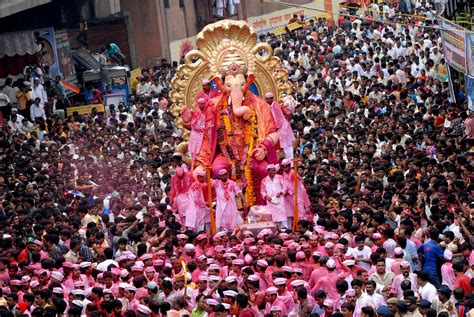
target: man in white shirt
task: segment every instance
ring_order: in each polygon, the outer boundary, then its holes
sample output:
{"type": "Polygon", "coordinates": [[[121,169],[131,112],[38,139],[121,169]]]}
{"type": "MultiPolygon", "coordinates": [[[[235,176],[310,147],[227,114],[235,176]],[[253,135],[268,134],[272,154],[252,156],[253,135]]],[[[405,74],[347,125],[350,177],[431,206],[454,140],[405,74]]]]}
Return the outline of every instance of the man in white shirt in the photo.
{"type": "Polygon", "coordinates": [[[113,249],[109,248],[105,248],[107,249],[104,249],[104,254],[106,258],[107,259],[97,265],[96,269],[103,272],[107,271],[109,266],[112,265],[116,266],[118,269],[119,265],[119,264],[111,258],[113,258],[113,249]]]}
{"type": "Polygon", "coordinates": [[[402,273],[398,275],[393,279],[392,286],[394,288],[397,290],[397,296],[400,300],[403,296],[403,292],[401,286],[402,282],[406,281],[410,281],[411,289],[415,292],[419,291],[418,290],[417,279],[417,275],[413,273],[411,273],[411,266],[409,262],[408,261],[404,261],[400,264],[400,268],[402,273]]]}
{"type": "Polygon", "coordinates": [[[443,57],[441,53],[439,52],[438,47],[433,47],[431,52],[430,57],[433,61],[434,63],[434,65],[438,65],[443,57]]]}
{"type": "Polygon", "coordinates": [[[380,258],[376,263],[376,272],[372,274],[369,278],[369,279],[374,281],[377,285],[377,288],[382,289],[391,286],[392,282],[394,278],[394,274],[393,273],[386,270],[386,265],[385,260],[384,258],[380,258]]]}
{"type": "Polygon", "coordinates": [[[46,115],[43,106],[40,105],[41,99],[38,97],[36,97],[34,103],[31,105],[30,110],[30,117],[32,122],[36,122],[35,121],[36,118],[41,118],[44,120],[46,120],[46,115]]]}
{"type": "Polygon", "coordinates": [[[48,101],[46,92],[43,86],[40,82],[40,79],[36,77],[35,79],[34,77],[34,84],[32,88],[34,93],[37,98],[40,98],[40,104],[43,108],[46,101],[47,102],[48,101]]]}
{"type": "Polygon", "coordinates": [[[0,92],[0,109],[2,113],[3,118],[6,119],[9,117],[10,113],[10,108],[11,108],[10,104],[10,100],[7,94],[0,92]]]}
{"type": "Polygon", "coordinates": [[[21,122],[19,124],[17,121],[17,115],[16,113],[12,113],[10,117],[10,119],[7,123],[7,124],[10,129],[12,134],[15,134],[20,132],[21,122]]]}
{"type": "Polygon", "coordinates": [[[263,198],[267,201],[267,206],[272,212],[272,218],[275,223],[282,227],[288,227],[286,208],[286,204],[284,198],[288,191],[288,185],[283,178],[283,176],[276,174],[276,170],[275,165],[269,164],[267,167],[268,176],[263,179],[261,185],[261,194],[263,198]]]}
{"type": "Polygon", "coordinates": [[[137,84],[136,89],[137,96],[145,96],[149,94],[150,90],[150,84],[145,80],[147,79],[143,78],[139,81],[141,82],[137,84]]]}
{"type": "Polygon", "coordinates": [[[6,94],[8,96],[12,108],[17,108],[18,106],[18,101],[16,97],[16,93],[19,92],[19,88],[18,87],[14,87],[12,86],[13,82],[12,78],[7,78],[5,82],[5,86],[3,87],[2,92],[6,94]]]}
{"type": "Polygon", "coordinates": [[[369,279],[366,283],[366,293],[371,299],[375,308],[376,309],[377,309],[381,306],[387,305],[386,304],[386,302],[383,296],[375,291],[376,289],[376,285],[375,281],[369,279]]]}
{"type": "Polygon", "coordinates": [[[369,306],[374,306],[374,304],[370,296],[366,294],[366,293],[362,291],[362,287],[363,283],[360,279],[356,279],[351,282],[351,285],[353,289],[346,292],[346,296],[347,295],[351,296],[352,295],[351,291],[353,291],[356,299],[355,304],[355,316],[360,316],[360,314],[362,307],[369,306]]]}
{"type": "Polygon", "coordinates": [[[356,60],[351,58],[350,61],[350,66],[347,67],[347,70],[352,73],[353,71],[357,71],[358,75],[360,76],[364,75],[364,71],[361,66],[358,62],[359,62],[358,58],[356,62],[356,60]]]}
{"type": "Polygon", "coordinates": [[[459,238],[458,239],[461,244],[465,241],[464,240],[463,236],[460,231],[460,227],[455,223],[454,218],[455,218],[453,213],[449,213],[445,216],[445,220],[448,225],[443,231],[443,233],[449,231],[453,232],[455,237],[459,238]]]}
{"type": "Polygon", "coordinates": [[[25,118],[23,118],[22,123],[19,127],[19,132],[23,134],[27,134],[34,130],[35,129],[35,125],[29,121],[25,118]]]}
{"type": "Polygon", "coordinates": [[[351,254],[352,254],[357,263],[357,265],[361,266],[362,268],[368,271],[371,269],[371,259],[370,261],[371,249],[366,245],[365,244],[365,237],[361,236],[356,236],[355,241],[357,243],[357,247],[355,248],[349,248],[348,252],[346,253],[351,254]]]}
{"type": "Polygon", "coordinates": [[[370,98],[368,99],[374,99],[379,103],[380,103],[384,95],[384,93],[380,91],[379,90],[379,86],[374,85],[373,87],[373,91],[369,93],[368,97],[370,98]]]}
{"type": "Polygon", "coordinates": [[[417,283],[419,286],[419,292],[418,290],[421,299],[425,299],[431,302],[432,301],[437,297],[437,291],[436,287],[432,284],[428,282],[428,275],[426,272],[422,271],[418,271],[417,276],[417,283]]]}
{"type": "Polygon", "coordinates": [[[153,83],[154,84],[150,86],[150,93],[158,94],[162,91],[164,87],[160,84],[158,80],[157,80],[153,83]]]}
{"type": "Polygon", "coordinates": [[[306,86],[311,88],[314,87],[314,81],[318,79],[318,77],[316,73],[314,68],[312,68],[309,70],[309,74],[306,80],[306,86]]]}

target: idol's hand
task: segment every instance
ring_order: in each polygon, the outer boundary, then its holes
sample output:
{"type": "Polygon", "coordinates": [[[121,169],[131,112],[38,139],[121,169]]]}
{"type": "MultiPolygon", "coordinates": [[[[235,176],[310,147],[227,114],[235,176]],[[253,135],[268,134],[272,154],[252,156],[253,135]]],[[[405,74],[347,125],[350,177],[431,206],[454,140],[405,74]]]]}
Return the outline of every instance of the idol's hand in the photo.
{"type": "Polygon", "coordinates": [[[258,145],[253,151],[252,155],[259,161],[261,161],[265,159],[266,155],[266,148],[262,145],[258,145]]]}

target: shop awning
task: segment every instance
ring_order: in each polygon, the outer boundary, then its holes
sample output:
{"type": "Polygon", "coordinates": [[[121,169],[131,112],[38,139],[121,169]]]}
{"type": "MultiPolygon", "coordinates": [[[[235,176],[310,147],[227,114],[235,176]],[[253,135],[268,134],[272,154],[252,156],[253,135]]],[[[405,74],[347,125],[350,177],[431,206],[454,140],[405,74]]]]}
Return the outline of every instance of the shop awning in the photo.
{"type": "Polygon", "coordinates": [[[0,1],[0,18],[3,18],[7,16],[12,15],[19,12],[33,8],[40,5],[46,4],[52,1],[53,0],[4,0],[0,1]]]}

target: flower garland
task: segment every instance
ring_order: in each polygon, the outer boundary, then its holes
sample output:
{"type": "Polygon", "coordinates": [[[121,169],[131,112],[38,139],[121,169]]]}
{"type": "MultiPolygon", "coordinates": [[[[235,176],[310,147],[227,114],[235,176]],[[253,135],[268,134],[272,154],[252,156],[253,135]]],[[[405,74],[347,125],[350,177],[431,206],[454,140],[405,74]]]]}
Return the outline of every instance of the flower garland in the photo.
{"type": "Polygon", "coordinates": [[[253,206],[256,201],[256,195],[255,197],[252,175],[251,164],[252,153],[255,147],[257,135],[257,118],[253,107],[248,100],[244,100],[244,104],[251,109],[251,114],[249,119],[245,122],[244,129],[244,139],[245,149],[241,164],[242,165],[237,166],[237,158],[238,154],[234,153],[234,148],[236,148],[235,140],[230,140],[229,135],[233,134],[231,119],[228,112],[228,104],[226,98],[223,101],[218,103],[217,109],[217,127],[218,141],[222,154],[228,159],[231,164],[231,178],[234,180],[241,178],[241,166],[243,167],[243,182],[245,189],[245,200],[247,206],[253,206]]]}
{"type": "Polygon", "coordinates": [[[227,100],[224,99],[224,101],[219,103],[217,109],[217,121],[218,125],[217,129],[218,137],[218,141],[222,154],[228,159],[231,164],[231,179],[235,181],[239,175],[240,177],[240,169],[235,169],[236,163],[236,156],[233,150],[228,137],[232,132],[232,128],[230,118],[228,113],[228,109],[227,100]]]}
{"type": "Polygon", "coordinates": [[[255,143],[255,140],[257,136],[256,129],[257,125],[255,112],[252,108],[250,119],[246,122],[245,129],[245,143],[248,147],[246,159],[244,169],[244,173],[247,184],[245,193],[246,203],[247,206],[252,206],[256,203],[256,198],[254,190],[251,167],[251,158],[255,143]]]}

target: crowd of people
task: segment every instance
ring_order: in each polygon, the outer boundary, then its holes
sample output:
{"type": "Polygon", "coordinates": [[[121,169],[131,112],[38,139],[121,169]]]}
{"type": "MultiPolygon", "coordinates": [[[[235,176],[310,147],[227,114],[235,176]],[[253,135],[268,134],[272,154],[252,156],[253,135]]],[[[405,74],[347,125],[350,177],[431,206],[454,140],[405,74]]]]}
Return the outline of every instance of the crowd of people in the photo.
{"type": "MultiPolygon", "coordinates": [[[[11,110],[7,125],[2,128],[0,147],[0,284],[0,316],[217,316],[325,316],[401,316],[471,316],[474,311],[472,212],[474,207],[473,163],[474,118],[463,99],[451,100],[439,30],[430,16],[430,4],[423,1],[415,16],[399,16],[395,10],[385,23],[373,21],[374,7],[362,17],[343,18],[335,25],[322,18],[312,21],[302,29],[280,36],[261,37],[272,45],[275,55],[280,57],[294,87],[295,110],[289,121],[295,137],[294,156],[301,158],[297,173],[308,195],[308,215],[293,228],[289,224],[254,232],[239,227],[210,234],[208,217],[191,223],[175,210],[182,182],[173,183],[173,178],[188,177],[191,167],[181,147],[184,140],[169,110],[170,81],[177,69],[164,60],[154,68],[144,69],[129,105],[109,106],[103,114],[94,109],[90,115],[68,115],[65,120],[44,106],[59,94],[38,95],[27,112],[22,102],[40,86],[42,77],[13,94],[10,80],[2,91],[10,100],[0,98],[11,110]]],[[[203,175],[185,180],[189,189],[201,188],[207,181],[203,175]]],[[[288,162],[268,168],[272,178],[287,171],[288,162]]],[[[211,180],[215,188],[228,179],[224,171],[219,180],[211,180]]],[[[206,210],[208,203],[206,194],[200,206],[206,210]]],[[[237,184],[231,194],[240,194],[237,184]]]]}

